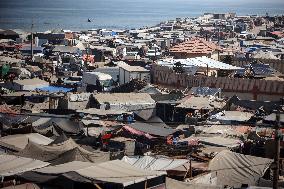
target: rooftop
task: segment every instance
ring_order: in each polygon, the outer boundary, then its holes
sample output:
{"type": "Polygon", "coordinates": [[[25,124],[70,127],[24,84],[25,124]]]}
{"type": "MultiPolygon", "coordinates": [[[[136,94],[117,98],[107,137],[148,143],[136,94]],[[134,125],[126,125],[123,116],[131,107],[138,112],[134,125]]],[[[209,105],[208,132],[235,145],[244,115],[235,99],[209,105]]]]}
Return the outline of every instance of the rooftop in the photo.
{"type": "Polygon", "coordinates": [[[198,38],[194,38],[194,39],[189,40],[174,46],[170,49],[170,52],[175,52],[193,54],[209,54],[219,49],[218,48],[214,43],[206,41],[203,39],[198,38]]]}

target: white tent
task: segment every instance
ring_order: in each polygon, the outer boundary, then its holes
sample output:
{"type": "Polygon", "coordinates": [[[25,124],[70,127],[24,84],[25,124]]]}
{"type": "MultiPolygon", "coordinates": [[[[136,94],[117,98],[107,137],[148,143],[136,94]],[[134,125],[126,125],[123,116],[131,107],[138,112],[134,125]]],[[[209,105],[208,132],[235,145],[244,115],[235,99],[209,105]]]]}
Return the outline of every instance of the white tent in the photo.
{"type": "Polygon", "coordinates": [[[186,171],[188,169],[189,165],[187,165],[189,162],[189,160],[185,159],[171,159],[163,157],[143,156],[136,156],[130,157],[124,156],[122,160],[123,161],[130,164],[131,165],[138,168],[147,170],[160,171],[174,170],[181,167],[186,171]]]}

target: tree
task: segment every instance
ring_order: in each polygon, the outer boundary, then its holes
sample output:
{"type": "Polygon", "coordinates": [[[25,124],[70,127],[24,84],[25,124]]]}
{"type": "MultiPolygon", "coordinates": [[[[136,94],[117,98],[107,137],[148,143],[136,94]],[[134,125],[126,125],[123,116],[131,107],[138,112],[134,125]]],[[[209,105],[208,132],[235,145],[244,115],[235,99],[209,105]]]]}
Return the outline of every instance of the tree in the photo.
{"type": "Polygon", "coordinates": [[[181,62],[176,62],[174,65],[173,70],[177,73],[184,73],[184,70],[182,65],[181,62]]]}
{"type": "Polygon", "coordinates": [[[233,58],[229,55],[226,55],[223,59],[222,61],[225,63],[230,64],[230,66],[233,62],[233,58]]]}

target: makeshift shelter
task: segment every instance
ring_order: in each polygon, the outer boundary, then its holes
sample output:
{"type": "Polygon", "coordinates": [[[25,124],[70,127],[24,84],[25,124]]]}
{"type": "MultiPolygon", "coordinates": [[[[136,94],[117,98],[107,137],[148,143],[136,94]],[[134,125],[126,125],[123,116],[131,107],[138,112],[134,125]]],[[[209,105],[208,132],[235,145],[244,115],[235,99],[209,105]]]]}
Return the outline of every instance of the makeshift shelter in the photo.
{"type": "Polygon", "coordinates": [[[53,140],[42,135],[37,133],[32,133],[28,134],[23,134],[11,135],[3,137],[0,138],[0,148],[9,150],[14,151],[19,151],[25,148],[28,143],[31,142],[38,144],[46,145],[50,144],[53,140]]]}
{"type": "Polygon", "coordinates": [[[179,143],[188,142],[188,145],[190,145],[194,142],[191,141],[195,141],[199,143],[200,144],[202,144],[210,146],[223,147],[232,148],[236,148],[240,147],[240,146],[242,142],[243,141],[231,138],[228,138],[220,136],[193,136],[186,138],[179,141],[177,142],[179,143]]]}
{"type": "Polygon", "coordinates": [[[250,120],[252,118],[253,114],[248,112],[234,111],[223,111],[211,116],[210,119],[213,120],[218,121],[223,124],[229,124],[242,122],[246,122],[250,120]]]}
{"type": "Polygon", "coordinates": [[[88,151],[81,147],[71,139],[68,139],[68,140],[61,143],[44,146],[45,145],[39,145],[31,142],[27,145],[25,149],[16,154],[18,155],[35,159],[39,159],[39,160],[51,162],[53,164],[59,164],[68,162],[73,161],[77,161],[98,162],[102,162],[110,160],[110,154],[106,152],[97,151],[93,152],[88,151]]]}
{"type": "MultiPolygon", "coordinates": [[[[119,160],[115,160],[97,164],[76,161],[68,163],[55,166],[51,166],[33,171],[20,176],[31,181],[36,181],[40,180],[43,183],[49,182],[59,176],[64,176],[70,180],[74,182],[86,182],[90,181],[94,184],[98,184],[99,186],[103,188],[107,187],[111,188],[130,188],[145,187],[150,188],[159,185],[163,185],[165,181],[165,177],[166,172],[162,171],[150,171],[137,168],[130,165],[129,164],[119,160]]],[[[56,183],[52,183],[55,185],[56,183]]]]}
{"type": "Polygon", "coordinates": [[[208,167],[212,174],[215,173],[216,179],[216,185],[226,185],[234,187],[241,187],[242,184],[246,184],[250,186],[256,186],[261,177],[263,177],[265,173],[270,166],[273,161],[272,159],[263,158],[235,153],[230,151],[224,150],[215,156],[210,162],[208,167]]]}
{"type": "Polygon", "coordinates": [[[35,169],[44,167],[49,165],[49,163],[38,160],[27,158],[15,156],[13,155],[1,154],[0,157],[0,176],[3,177],[10,176],[28,171],[34,170],[35,169]]]}
{"type": "Polygon", "coordinates": [[[73,121],[68,118],[70,117],[60,117],[52,116],[52,119],[49,115],[49,117],[43,117],[35,121],[32,125],[35,131],[41,133],[46,134],[49,130],[49,132],[53,132],[54,135],[56,131],[58,136],[60,135],[60,133],[64,132],[67,134],[71,134],[75,135],[80,133],[83,129],[82,125],[78,122],[73,121]]]}
{"type": "Polygon", "coordinates": [[[212,126],[205,128],[202,130],[202,133],[208,134],[212,134],[221,135],[219,134],[226,136],[233,136],[240,137],[244,135],[243,133],[239,132],[236,130],[230,125],[212,125],[212,126]]]}
{"type": "Polygon", "coordinates": [[[178,170],[181,170],[177,168],[179,168],[184,169],[182,170],[187,171],[189,168],[189,160],[187,159],[171,159],[164,157],[143,156],[131,156],[133,157],[124,156],[122,160],[123,161],[130,164],[131,165],[138,168],[147,170],[158,171],[178,170]]]}
{"type": "Polygon", "coordinates": [[[145,185],[149,188],[155,186],[160,185],[164,183],[164,177],[167,173],[163,171],[150,171],[137,168],[130,165],[129,164],[119,160],[113,160],[115,161],[110,161],[92,166],[84,169],[77,170],[76,172],[82,176],[92,180],[99,181],[103,183],[111,183],[115,186],[116,185],[124,187],[128,187],[135,188],[140,185],[145,185]],[[154,178],[157,181],[153,182],[154,178]],[[146,179],[148,181],[145,183],[146,179]]]}
{"type": "Polygon", "coordinates": [[[148,119],[154,115],[154,111],[156,104],[149,94],[145,93],[113,93],[109,94],[103,93],[98,93],[100,94],[95,94],[94,97],[96,101],[96,105],[101,109],[110,109],[117,110],[132,111],[140,117],[146,120],[148,119]]]}
{"type": "Polygon", "coordinates": [[[223,108],[225,105],[224,101],[223,100],[219,100],[215,98],[213,98],[202,96],[190,96],[180,100],[181,104],[178,105],[177,108],[181,108],[199,110],[203,109],[206,110],[210,110],[223,108]]]}
{"type": "Polygon", "coordinates": [[[8,186],[1,189],[40,189],[40,188],[37,184],[31,183],[27,183],[18,185],[8,186]]]}
{"type": "Polygon", "coordinates": [[[172,134],[177,131],[168,127],[166,127],[159,125],[151,125],[146,123],[140,122],[134,122],[136,123],[128,124],[128,126],[136,130],[141,131],[148,134],[155,136],[162,137],[167,137],[167,136],[172,134]]]}
{"type": "Polygon", "coordinates": [[[222,189],[225,187],[221,186],[216,186],[208,184],[203,184],[184,182],[178,181],[167,177],[166,180],[166,188],[169,189],[222,189]]]}

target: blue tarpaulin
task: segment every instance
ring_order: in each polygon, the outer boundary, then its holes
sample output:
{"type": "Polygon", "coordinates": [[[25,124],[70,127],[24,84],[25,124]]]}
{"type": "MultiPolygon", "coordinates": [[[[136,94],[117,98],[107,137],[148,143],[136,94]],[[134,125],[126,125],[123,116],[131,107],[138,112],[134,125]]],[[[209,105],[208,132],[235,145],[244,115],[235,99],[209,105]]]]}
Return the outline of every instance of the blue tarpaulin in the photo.
{"type": "Polygon", "coordinates": [[[39,90],[51,92],[68,92],[74,89],[72,88],[68,88],[60,87],[52,86],[48,86],[50,87],[36,88],[39,90]]]}

